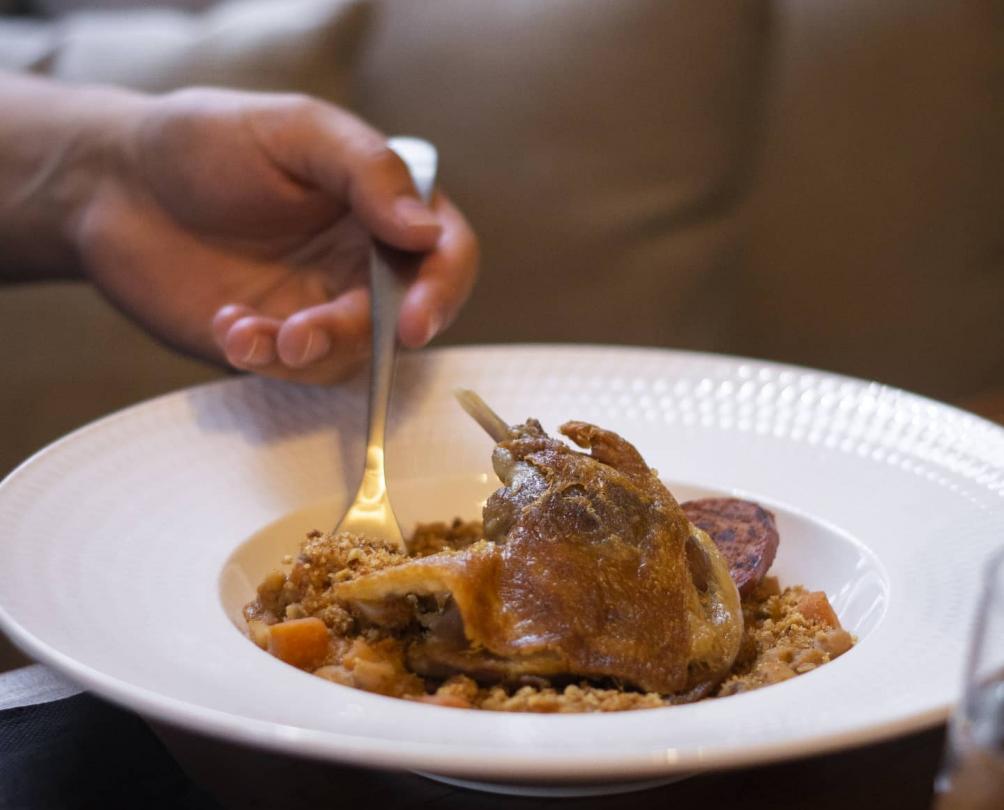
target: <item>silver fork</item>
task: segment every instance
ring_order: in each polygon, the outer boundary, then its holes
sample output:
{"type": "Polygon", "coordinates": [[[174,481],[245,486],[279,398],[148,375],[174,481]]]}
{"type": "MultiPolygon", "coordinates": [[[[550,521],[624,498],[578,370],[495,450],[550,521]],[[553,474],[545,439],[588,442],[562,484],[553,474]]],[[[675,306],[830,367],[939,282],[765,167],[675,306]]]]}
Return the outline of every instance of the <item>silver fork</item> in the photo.
{"type": "MultiPolygon", "coordinates": [[[[370,280],[372,307],[372,352],[366,456],[364,469],[356,496],[335,529],[384,540],[406,552],[406,544],[388,496],[385,472],[385,428],[394,370],[397,345],[397,321],[406,286],[400,274],[394,271],[381,248],[375,244],[370,257],[370,280]]],[[[437,149],[424,140],[408,137],[395,137],[388,140],[388,145],[407,165],[418,193],[426,203],[430,200],[435,182],[438,160],[437,149]]]]}

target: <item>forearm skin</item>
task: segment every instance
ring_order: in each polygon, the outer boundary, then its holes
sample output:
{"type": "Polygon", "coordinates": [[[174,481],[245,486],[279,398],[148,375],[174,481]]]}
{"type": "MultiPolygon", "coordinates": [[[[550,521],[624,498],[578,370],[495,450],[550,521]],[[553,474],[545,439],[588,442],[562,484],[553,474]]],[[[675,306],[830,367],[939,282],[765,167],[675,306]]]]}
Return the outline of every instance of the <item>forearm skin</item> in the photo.
{"type": "Polygon", "coordinates": [[[129,92],[100,86],[73,86],[0,71],[0,282],[82,278],[83,270],[74,232],[83,206],[109,172],[115,171],[126,157],[120,151],[130,141],[122,135],[133,119],[132,113],[143,103],[143,97],[129,92]]]}

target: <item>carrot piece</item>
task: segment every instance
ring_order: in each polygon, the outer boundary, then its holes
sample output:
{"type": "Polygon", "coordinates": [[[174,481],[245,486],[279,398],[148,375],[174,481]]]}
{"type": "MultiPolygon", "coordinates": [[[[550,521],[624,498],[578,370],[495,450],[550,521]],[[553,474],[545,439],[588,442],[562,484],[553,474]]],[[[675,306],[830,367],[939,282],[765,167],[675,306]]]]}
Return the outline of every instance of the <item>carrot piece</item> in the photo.
{"type": "Polygon", "coordinates": [[[330,636],[328,629],[320,619],[312,617],[289,620],[269,627],[268,652],[283,661],[294,666],[305,669],[311,669],[319,666],[327,655],[330,636]]]}
{"type": "Polygon", "coordinates": [[[837,629],[841,626],[838,618],[830,604],[824,592],[818,591],[808,593],[798,599],[796,609],[806,620],[818,622],[837,629]]]}

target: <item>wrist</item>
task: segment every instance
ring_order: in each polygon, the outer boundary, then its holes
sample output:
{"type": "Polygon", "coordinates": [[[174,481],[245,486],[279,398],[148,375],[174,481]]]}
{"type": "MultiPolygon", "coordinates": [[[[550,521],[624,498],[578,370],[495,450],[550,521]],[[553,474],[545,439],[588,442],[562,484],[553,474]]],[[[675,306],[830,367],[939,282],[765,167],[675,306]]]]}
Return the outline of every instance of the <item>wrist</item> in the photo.
{"type": "Polygon", "coordinates": [[[0,126],[0,275],[16,280],[69,279],[82,277],[84,266],[78,233],[86,209],[101,195],[102,189],[129,170],[131,134],[147,100],[144,96],[119,89],[96,86],[69,86],[38,79],[4,76],[0,78],[0,101],[5,108],[18,110],[18,115],[0,126]]]}
{"type": "Polygon", "coordinates": [[[136,186],[136,133],[147,110],[153,102],[152,97],[117,88],[97,86],[77,89],[78,96],[73,100],[73,111],[77,116],[72,138],[67,144],[65,161],[54,191],[59,200],[59,239],[65,247],[69,261],[68,268],[74,279],[88,276],[87,262],[89,233],[87,225],[94,211],[109,205],[109,196],[126,194],[136,186]]]}

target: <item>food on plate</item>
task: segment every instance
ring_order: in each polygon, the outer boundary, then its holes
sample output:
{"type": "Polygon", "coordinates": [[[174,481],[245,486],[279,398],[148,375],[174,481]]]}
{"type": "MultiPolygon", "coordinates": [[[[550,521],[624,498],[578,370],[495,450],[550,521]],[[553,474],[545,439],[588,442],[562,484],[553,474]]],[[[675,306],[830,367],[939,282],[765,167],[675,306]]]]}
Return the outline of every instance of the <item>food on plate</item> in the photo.
{"type": "Polygon", "coordinates": [[[745,691],[802,674],[842,654],[852,643],[823,594],[798,587],[781,590],[776,580],[765,576],[779,544],[773,516],[757,504],[735,499],[705,499],[680,505],[631,443],[611,431],[577,420],[562,425],[561,432],[587,453],[546,434],[536,419],[511,428],[499,422],[490,427],[497,441],[491,462],[503,485],[485,503],[482,522],[419,525],[405,554],[376,540],[349,534],[310,533],[289,573],[272,572],[245,611],[251,639],[280,659],[332,681],[383,694],[449,706],[516,711],[601,711],[662,706],[745,691]]]}
{"type": "Polygon", "coordinates": [[[749,596],[766,574],[773,562],[779,542],[779,538],[773,515],[758,504],[734,498],[710,498],[686,502],[682,506],[685,515],[692,525],[709,534],[726,560],[731,575],[741,596],[749,596]]]}
{"type": "Polygon", "coordinates": [[[574,675],[595,679],[613,679],[649,692],[704,694],[727,673],[737,655],[742,631],[740,600],[722,557],[707,538],[695,533],[673,498],[632,446],[615,434],[581,422],[566,423],[561,432],[581,446],[591,448],[591,455],[575,452],[530,420],[496,445],[492,465],[505,485],[490,497],[484,509],[484,539],[461,550],[446,550],[334,586],[334,597],[372,625],[394,632],[418,623],[425,631],[407,647],[408,668],[420,676],[439,678],[462,672],[478,681],[574,675]]]}

